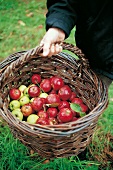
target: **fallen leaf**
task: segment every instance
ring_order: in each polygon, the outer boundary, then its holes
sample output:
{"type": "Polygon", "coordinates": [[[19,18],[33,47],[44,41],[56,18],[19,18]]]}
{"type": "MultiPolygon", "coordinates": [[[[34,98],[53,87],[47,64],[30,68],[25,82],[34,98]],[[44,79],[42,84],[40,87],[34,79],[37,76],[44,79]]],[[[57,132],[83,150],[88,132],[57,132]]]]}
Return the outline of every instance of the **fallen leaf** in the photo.
{"type": "Polygon", "coordinates": [[[19,20],[18,23],[23,26],[27,25],[21,20],[19,20]]]}
{"type": "Polygon", "coordinates": [[[41,29],[43,28],[43,25],[39,25],[38,28],[41,29]]]}
{"type": "Polygon", "coordinates": [[[28,17],[33,17],[35,15],[31,12],[25,15],[28,17]]]}
{"type": "Polygon", "coordinates": [[[110,98],[110,101],[113,101],[113,98],[110,98]]]}

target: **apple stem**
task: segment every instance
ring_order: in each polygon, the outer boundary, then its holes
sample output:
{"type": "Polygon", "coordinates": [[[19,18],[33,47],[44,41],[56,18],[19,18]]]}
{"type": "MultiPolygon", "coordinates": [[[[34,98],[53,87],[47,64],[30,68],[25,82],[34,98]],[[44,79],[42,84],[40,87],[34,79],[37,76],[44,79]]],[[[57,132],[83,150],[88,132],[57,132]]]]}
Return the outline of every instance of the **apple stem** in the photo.
{"type": "Polygon", "coordinates": [[[41,88],[39,83],[37,83],[37,85],[41,90],[44,94],[44,92],[42,88],[41,88]]]}
{"type": "Polygon", "coordinates": [[[45,113],[46,111],[46,104],[43,104],[43,107],[45,113]]]}

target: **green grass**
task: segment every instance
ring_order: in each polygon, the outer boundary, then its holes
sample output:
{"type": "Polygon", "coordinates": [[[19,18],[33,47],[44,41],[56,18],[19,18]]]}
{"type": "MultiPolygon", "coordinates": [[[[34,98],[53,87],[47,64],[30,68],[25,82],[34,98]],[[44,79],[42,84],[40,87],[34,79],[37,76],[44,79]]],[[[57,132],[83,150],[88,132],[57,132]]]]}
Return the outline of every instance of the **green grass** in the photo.
{"type": "MultiPolygon", "coordinates": [[[[112,111],[113,105],[113,83],[109,90],[109,103],[108,107],[99,119],[97,128],[93,136],[93,140],[87,149],[87,153],[85,159],[81,160],[77,157],[64,158],[60,159],[55,159],[46,164],[43,164],[43,160],[36,154],[35,155],[31,155],[28,149],[16,139],[14,139],[8,127],[3,123],[2,118],[0,124],[0,170],[38,170],[36,169],[45,170],[91,170],[96,170],[101,169],[110,170],[113,166],[112,162],[113,158],[111,154],[113,150],[113,109],[112,111]]],[[[39,45],[39,43],[43,36],[45,32],[45,23],[46,5],[46,1],[36,0],[29,1],[27,0],[0,0],[0,60],[4,59],[12,53],[29,49],[39,45]]],[[[66,41],[70,43],[74,44],[74,29],[73,29],[70,36],[66,41]]]]}
{"type": "Polygon", "coordinates": [[[0,25],[0,47],[1,51],[0,56],[2,58],[8,57],[7,56],[14,52],[25,50],[32,48],[36,46],[37,46],[43,35],[45,31],[45,11],[46,13],[45,6],[45,0],[43,3],[34,1],[31,1],[29,4],[27,0],[26,2],[20,0],[18,1],[11,0],[10,4],[8,0],[6,0],[7,4],[6,7],[4,1],[1,1],[1,4],[4,4],[0,7],[2,8],[1,10],[0,25]],[[31,16],[29,16],[30,14],[31,12],[31,16]],[[4,5],[5,7],[3,8],[4,5]]]}

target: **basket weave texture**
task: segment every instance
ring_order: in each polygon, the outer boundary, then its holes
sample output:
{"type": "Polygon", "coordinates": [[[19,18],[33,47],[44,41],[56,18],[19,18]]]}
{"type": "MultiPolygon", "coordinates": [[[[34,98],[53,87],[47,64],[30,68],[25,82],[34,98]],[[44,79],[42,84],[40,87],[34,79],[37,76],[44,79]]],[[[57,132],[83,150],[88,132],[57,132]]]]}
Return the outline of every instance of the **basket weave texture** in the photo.
{"type": "Polygon", "coordinates": [[[101,115],[106,108],[108,103],[108,96],[107,89],[100,79],[96,75],[90,68],[88,61],[82,51],[75,46],[64,42],[62,45],[63,49],[70,51],[78,56],[78,60],[74,57],[66,52],[63,52],[57,55],[50,58],[46,57],[41,57],[39,53],[43,50],[40,46],[27,51],[18,52],[7,57],[4,61],[0,63],[0,114],[9,126],[14,137],[19,139],[22,143],[39,154],[40,156],[48,158],[64,157],[68,157],[73,155],[77,155],[83,151],[88,146],[92,139],[93,134],[96,127],[99,116],[101,115]],[[20,121],[15,117],[13,116],[8,108],[9,102],[8,94],[10,89],[13,87],[18,87],[22,84],[29,85],[29,80],[33,73],[37,73],[41,74],[42,78],[47,78],[54,75],[58,75],[63,78],[64,82],[70,86],[72,90],[76,92],[78,97],[80,97],[83,101],[88,107],[90,111],[87,115],[81,118],[76,121],[71,122],[57,125],[52,125],[44,126],[36,124],[32,125],[26,122],[20,121]]]}

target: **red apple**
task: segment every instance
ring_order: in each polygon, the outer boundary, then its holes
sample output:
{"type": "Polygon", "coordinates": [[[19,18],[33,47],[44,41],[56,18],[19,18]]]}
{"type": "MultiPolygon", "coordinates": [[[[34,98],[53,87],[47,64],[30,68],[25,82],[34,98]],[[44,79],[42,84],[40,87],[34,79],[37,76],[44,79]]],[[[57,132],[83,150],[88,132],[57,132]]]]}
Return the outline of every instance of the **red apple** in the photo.
{"type": "Polygon", "coordinates": [[[53,117],[49,117],[48,122],[49,120],[49,125],[57,125],[58,124],[58,120],[57,119],[53,117]]]}
{"type": "Polygon", "coordinates": [[[51,94],[57,94],[57,91],[53,89],[48,93],[51,94]]]}
{"type": "Polygon", "coordinates": [[[30,97],[38,97],[40,94],[40,88],[38,86],[34,85],[32,86],[28,89],[28,93],[30,97]]]}
{"type": "Polygon", "coordinates": [[[21,107],[21,111],[25,117],[26,117],[33,113],[32,105],[29,103],[27,104],[26,104],[21,107]]]}
{"type": "Polygon", "coordinates": [[[41,117],[37,119],[36,124],[45,125],[49,125],[49,120],[47,118],[43,118],[41,117]]]}
{"type": "Polygon", "coordinates": [[[71,94],[71,98],[70,96],[69,101],[71,101],[77,96],[75,92],[72,92],[71,94]]]}
{"type": "Polygon", "coordinates": [[[39,84],[41,81],[41,76],[38,74],[33,74],[31,78],[31,82],[34,84],[39,84]]]}
{"type": "Polygon", "coordinates": [[[52,79],[56,76],[52,76],[48,79],[50,79],[50,82],[52,82],[52,79]]]}
{"type": "Polygon", "coordinates": [[[81,110],[81,111],[86,113],[88,110],[88,106],[83,103],[80,104],[81,110]]]}
{"type": "Polygon", "coordinates": [[[58,94],[62,100],[68,100],[71,96],[72,91],[71,90],[69,86],[68,85],[64,85],[63,88],[62,86],[58,92],[58,94]]]}
{"type": "Polygon", "coordinates": [[[79,119],[77,117],[73,117],[72,121],[75,121],[79,119]]]}
{"type": "Polygon", "coordinates": [[[82,99],[75,97],[77,98],[72,98],[74,99],[70,102],[73,103],[79,104],[83,103],[82,99]]]}
{"type": "Polygon", "coordinates": [[[56,94],[49,94],[46,99],[47,104],[49,104],[49,106],[53,107],[57,107],[59,105],[60,101],[60,99],[58,95],[56,94]]]}
{"type": "Polygon", "coordinates": [[[63,108],[69,108],[70,106],[69,102],[67,101],[61,101],[58,106],[58,108],[59,110],[63,108]]]}
{"type": "Polygon", "coordinates": [[[40,82],[40,87],[43,92],[49,92],[51,89],[52,88],[51,85],[50,79],[43,79],[41,83],[40,82]]]}
{"type": "Polygon", "coordinates": [[[48,112],[49,117],[54,117],[55,118],[57,116],[58,112],[57,108],[53,107],[51,107],[47,109],[47,114],[48,112]]]}
{"type": "Polygon", "coordinates": [[[77,112],[73,110],[70,108],[73,114],[73,116],[77,116],[77,112]]]}
{"type": "Polygon", "coordinates": [[[49,117],[47,112],[43,110],[41,110],[37,113],[38,117],[44,118],[48,118],[49,117]]]}
{"type": "Polygon", "coordinates": [[[45,104],[43,98],[39,98],[38,97],[34,98],[32,102],[31,101],[32,107],[35,111],[39,111],[39,110],[43,109],[43,105],[45,104]]]}
{"type": "Polygon", "coordinates": [[[21,91],[20,90],[16,88],[12,88],[11,90],[10,88],[9,94],[10,98],[14,100],[18,100],[19,99],[21,95],[21,91]]]}
{"type": "Polygon", "coordinates": [[[62,87],[64,86],[64,82],[62,78],[57,76],[55,76],[51,78],[51,86],[52,86],[54,90],[58,90],[62,87]]]}
{"type": "Polygon", "coordinates": [[[63,123],[69,122],[72,121],[73,117],[73,113],[72,113],[71,109],[67,108],[62,108],[58,113],[58,120],[63,123]]]}

